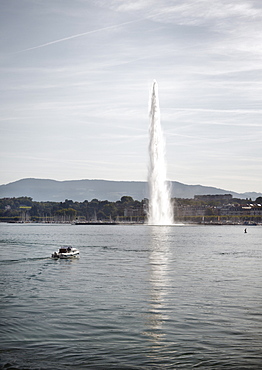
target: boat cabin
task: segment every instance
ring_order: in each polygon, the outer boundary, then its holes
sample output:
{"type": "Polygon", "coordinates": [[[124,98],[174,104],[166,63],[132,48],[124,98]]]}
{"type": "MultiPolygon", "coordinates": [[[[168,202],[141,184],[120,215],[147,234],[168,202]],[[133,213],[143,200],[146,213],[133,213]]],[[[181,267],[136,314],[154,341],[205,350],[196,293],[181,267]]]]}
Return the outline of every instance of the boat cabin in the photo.
{"type": "Polygon", "coordinates": [[[71,251],[71,247],[66,248],[64,247],[60,248],[59,249],[59,253],[67,253],[71,251]]]}

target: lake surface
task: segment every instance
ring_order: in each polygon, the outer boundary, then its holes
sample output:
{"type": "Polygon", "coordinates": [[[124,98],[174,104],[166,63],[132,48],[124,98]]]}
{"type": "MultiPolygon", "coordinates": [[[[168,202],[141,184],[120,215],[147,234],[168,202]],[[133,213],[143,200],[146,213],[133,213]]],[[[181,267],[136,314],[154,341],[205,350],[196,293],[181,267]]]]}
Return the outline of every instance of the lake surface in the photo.
{"type": "Polygon", "coordinates": [[[262,226],[250,226],[244,234],[244,226],[187,226],[155,227],[142,225],[82,226],[50,224],[0,224],[1,256],[0,268],[1,286],[1,329],[0,338],[1,368],[6,369],[170,369],[262,369],[262,226]],[[76,260],[51,260],[50,255],[62,245],[71,245],[80,249],[80,258],[76,260]]]}

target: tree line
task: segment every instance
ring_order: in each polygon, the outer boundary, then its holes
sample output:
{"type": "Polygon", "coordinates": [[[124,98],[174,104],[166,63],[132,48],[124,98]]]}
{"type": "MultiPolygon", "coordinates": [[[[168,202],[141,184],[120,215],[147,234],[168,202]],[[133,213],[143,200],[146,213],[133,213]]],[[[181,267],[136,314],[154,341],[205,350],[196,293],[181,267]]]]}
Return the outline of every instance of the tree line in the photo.
{"type": "MultiPolygon", "coordinates": [[[[101,201],[97,199],[87,200],[80,202],[66,199],[64,202],[42,201],[41,202],[35,201],[30,197],[4,198],[0,199],[0,221],[5,222],[32,221],[37,222],[66,221],[70,222],[74,220],[99,221],[112,221],[131,220],[143,222],[146,217],[146,212],[148,205],[147,198],[141,201],[135,200],[130,196],[123,196],[120,200],[113,202],[106,200],[101,201]]],[[[217,209],[225,203],[223,200],[216,201],[216,200],[205,201],[196,199],[190,199],[177,198],[173,199],[175,219],[181,219],[181,210],[189,209],[189,214],[194,215],[194,210],[204,208],[204,215],[210,217],[217,214],[217,209]]],[[[234,205],[257,204],[262,204],[262,196],[253,201],[250,199],[232,199],[231,202],[234,205]]]]}
{"type": "Polygon", "coordinates": [[[96,219],[99,220],[115,220],[118,218],[125,217],[126,211],[127,209],[136,210],[136,213],[143,217],[145,201],[138,201],[129,196],[123,196],[121,199],[115,202],[111,202],[107,200],[100,201],[97,199],[87,200],[80,202],[66,199],[64,202],[54,202],[50,201],[42,202],[35,201],[30,197],[6,198],[0,199],[0,221],[12,221],[17,222],[22,218],[30,215],[30,220],[36,222],[53,220],[62,221],[62,220],[69,221],[82,218],[88,221],[96,219]]]}

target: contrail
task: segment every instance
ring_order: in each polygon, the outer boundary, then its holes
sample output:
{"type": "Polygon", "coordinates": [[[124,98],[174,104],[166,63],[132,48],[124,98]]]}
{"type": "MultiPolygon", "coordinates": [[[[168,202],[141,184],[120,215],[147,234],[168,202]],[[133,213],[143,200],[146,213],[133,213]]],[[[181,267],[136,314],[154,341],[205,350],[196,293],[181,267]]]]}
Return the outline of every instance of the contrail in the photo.
{"type": "Polygon", "coordinates": [[[142,21],[144,18],[143,19],[139,18],[141,19],[126,22],[110,26],[105,27],[98,29],[74,35],[56,40],[46,43],[40,45],[25,49],[21,50],[15,53],[20,53],[32,50],[41,48],[54,44],[62,42],[76,38],[91,34],[98,32],[115,28],[125,25],[142,21]]]}

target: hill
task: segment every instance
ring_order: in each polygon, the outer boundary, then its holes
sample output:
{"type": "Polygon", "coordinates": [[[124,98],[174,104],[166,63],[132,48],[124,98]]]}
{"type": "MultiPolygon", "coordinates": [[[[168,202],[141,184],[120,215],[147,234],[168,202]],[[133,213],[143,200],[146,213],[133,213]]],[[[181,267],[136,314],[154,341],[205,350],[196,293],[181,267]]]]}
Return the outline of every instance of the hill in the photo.
{"type": "MultiPolygon", "coordinates": [[[[27,196],[36,201],[63,201],[66,199],[82,202],[80,201],[96,199],[100,200],[117,201],[123,196],[127,195],[136,200],[141,200],[148,197],[148,188],[146,182],[130,181],[87,180],[55,181],[57,180],[27,178],[19,180],[5,185],[0,185],[0,198],[9,197],[14,197],[27,196]]],[[[227,190],[199,185],[188,185],[174,181],[172,184],[172,197],[181,198],[192,198],[196,195],[213,194],[231,194],[235,197],[243,199],[248,198],[255,199],[262,195],[262,193],[249,192],[241,194],[227,190]]]]}

